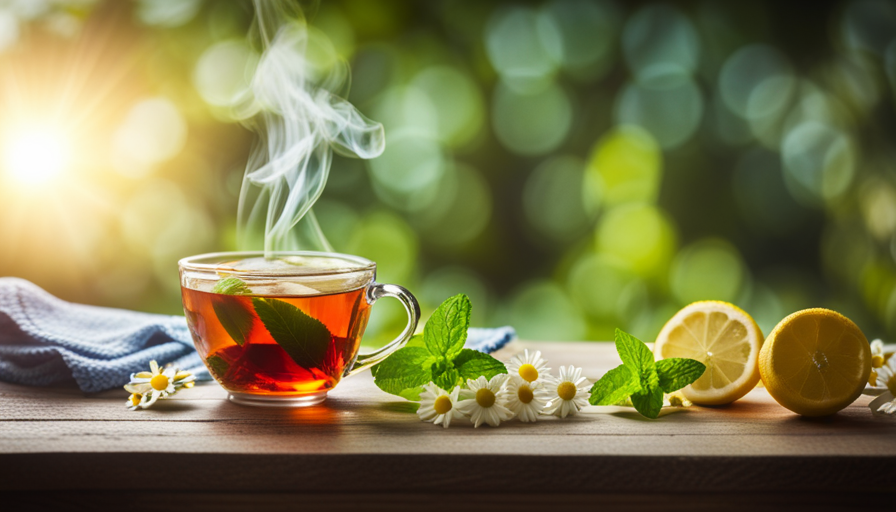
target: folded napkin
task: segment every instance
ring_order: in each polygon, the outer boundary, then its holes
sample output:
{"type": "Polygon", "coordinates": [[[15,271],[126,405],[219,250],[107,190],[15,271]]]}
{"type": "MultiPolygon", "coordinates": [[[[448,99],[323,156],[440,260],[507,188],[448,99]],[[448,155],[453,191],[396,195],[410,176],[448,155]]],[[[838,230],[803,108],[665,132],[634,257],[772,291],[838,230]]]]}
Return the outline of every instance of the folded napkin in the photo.
{"type": "MultiPolygon", "coordinates": [[[[151,359],[163,364],[171,363],[183,370],[193,372],[199,380],[211,379],[195,350],[190,332],[183,317],[143,313],[124,310],[68,303],[51,295],[37,286],[25,280],[7,277],[0,279],[0,380],[19,384],[41,386],[73,379],[84,392],[93,392],[120,387],[129,381],[130,374],[147,368],[151,359]]],[[[494,329],[470,328],[466,347],[492,353],[516,337],[514,330],[508,327],[494,329]]]]}

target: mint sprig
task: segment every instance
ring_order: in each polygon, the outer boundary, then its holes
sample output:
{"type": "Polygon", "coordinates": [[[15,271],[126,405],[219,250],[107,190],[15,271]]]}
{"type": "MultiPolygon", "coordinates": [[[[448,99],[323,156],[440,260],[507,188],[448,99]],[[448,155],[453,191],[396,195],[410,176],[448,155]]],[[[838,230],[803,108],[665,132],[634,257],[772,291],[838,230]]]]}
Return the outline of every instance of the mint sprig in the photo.
{"type": "Polygon", "coordinates": [[[375,382],[382,390],[414,401],[418,400],[424,385],[432,381],[441,388],[449,390],[464,383],[468,379],[475,379],[482,375],[489,379],[498,374],[508,373],[504,364],[487,354],[474,350],[463,348],[469,327],[471,310],[471,304],[467,295],[459,294],[444,301],[434,312],[425,326],[423,336],[416,336],[403,348],[397,351],[374,368],[375,382]]]}
{"type": "MultiPolygon", "coordinates": [[[[253,310],[264,327],[283,350],[300,366],[307,369],[318,367],[324,359],[332,341],[332,334],[322,322],[308,315],[296,306],[282,300],[257,297],[251,297],[251,308],[246,297],[223,297],[227,295],[239,296],[251,294],[251,290],[245,282],[235,277],[228,277],[218,281],[212,291],[220,296],[213,298],[213,309],[221,325],[239,346],[243,346],[248,339],[254,324],[253,310]]],[[[222,361],[211,363],[223,369],[222,361]]]]}
{"type": "Polygon", "coordinates": [[[615,345],[623,364],[606,373],[602,378],[593,385],[589,402],[593,405],[614,405],[630,397],[635,409],[644,416],[650,418],[657,418],[663,404],[663,394],[672,392],[687,386],[701,377],[706,368],[704,364],[696,360],[683,358],[672,358],[655,361],[653,354],[643,341],[616,328],[615,335],[615,345]]]}
{"type": "Polygon", "coordinates": [[[326,326],[318,320],[308,315],[297,307],[287,302],[276,299],[253,298],[252,302],[256,313],[272,337],[289,356],[300,366],[307,369],[318,367],[323,362],[332,340],[332,335],[326,326]]]}

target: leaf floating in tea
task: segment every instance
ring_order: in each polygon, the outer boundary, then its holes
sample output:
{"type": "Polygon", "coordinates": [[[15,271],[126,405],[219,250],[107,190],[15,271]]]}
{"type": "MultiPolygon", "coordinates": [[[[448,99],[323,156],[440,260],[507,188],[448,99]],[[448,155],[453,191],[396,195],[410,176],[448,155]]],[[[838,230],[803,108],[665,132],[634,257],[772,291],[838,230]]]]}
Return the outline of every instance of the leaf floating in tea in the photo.
{"type": "Polygon", "coordinates": [[[227,295],[250,295],[251,291],[247,284],[243,281],[235,277],[227,277],[218,281],[217,282],[212,290],[212,293],[227,295]]]}
{"type": "Polygon", "coordinates": [[[253,326],[253,316],[247,304],[242,301],[246,300],[235,297],[215,297],[212,304],[215,313],[221,325],[238,345],[242,346],[246,343],[253,326]]]}
{"type": "Polygon", "coordinates": [[[300,309],[285,301],[274,299],[253,298],[254,309],[271,336],[296,363],[306,369],[318,367],[323,360],[331,343],[332,335],[323,323],[305,313],[300,309]]]}
{"type": "Polygon", "coordinates": [[[223,379],[229,370],[231,365],[226,360],[221,357],[216,355],[213,355],[208,357],[206,361],[208,366],[213,374],[213,376],[219,379],[223,379]]]}

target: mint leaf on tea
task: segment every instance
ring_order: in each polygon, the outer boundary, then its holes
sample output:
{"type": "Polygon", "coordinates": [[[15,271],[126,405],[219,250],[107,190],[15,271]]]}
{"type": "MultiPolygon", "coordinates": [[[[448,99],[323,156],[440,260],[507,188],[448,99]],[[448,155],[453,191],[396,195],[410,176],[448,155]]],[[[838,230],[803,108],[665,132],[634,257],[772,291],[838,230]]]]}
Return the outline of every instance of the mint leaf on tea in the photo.
{"type": "Polygon", "coordinates": [[[427,348],[432,355],[453,359],[462,349],[468,333],[471,311],[471,304],[469,299],[466,295],[460,294],[445,300],[436,310],[427,322],[424,328],[424,341],[427,348]]]}
{"type": "Polygon", "coordinates": [[[454,365],[463,379],[476,379],[480,376],[485,376],[488,380],[499,374],[508,373],[504,364],[490,355],[476,350],[468,349],[463,349],[453,361],[454,365]]]}
{"type": "Polygon", "coordinates": [[[235,297],[215,297],[212,301],[212,306],[218,320],[222,326],[238,345],[243,346],[248,338],[252,328],[254,318],[247,303],[242,302],[247,299],[242,299],[235,297]]]}
{"type": "Polygon", "coordinates": [[[635,375],[630,369],[623,364],[609,371],[599,380],[592,386],[589,401],[592,405],[614,405],[624,400],[633,394],[641,390],[640,380],[640,376],[635,375]]]}
{"type": "Polygon", "coordinates": [[[243,281],[235,277],[227,277],[218,281],[217,281],[211,293],[227,295],[250,295],[251,291],[247,284],[243,281]]]}
{"type": "Polygon", "coordinates": [[[225,375],[226,375],[230,368],[230,364],[226,360],[219,356],[215,355],[211,355],[205,360],[214,378],[223,379],[225,375]]]}
{"type": "MultiPolygon", "coordinates": [[[[435,360],[424,347],[403,347],[378,364],[375,380],[375,384],[385,392],[402,396],[403,392],[422,386],[432,380],[432,373],[431,368],[435,360]]],[[[419,390],[416,395],[419,397],[419,390]]]]}
{"type": "Polygon", "coordinates": [[[255,311],[272,337],[289,356],[300,366],[307,369],[318,367],[323,361],[332,340],[332,335],[323,323],[305,313],[300,309],[287,302],[275,299],[253,298],[252,300],[255,311]]]}
{"type": "Polygon", "coordinates": [[[671,393],[693,383],[702,376],[706,368],[704,364],[696,360],[685,358],[669,358],[658,361],[656,365],[660,387],[664,393],[671,393]]]}

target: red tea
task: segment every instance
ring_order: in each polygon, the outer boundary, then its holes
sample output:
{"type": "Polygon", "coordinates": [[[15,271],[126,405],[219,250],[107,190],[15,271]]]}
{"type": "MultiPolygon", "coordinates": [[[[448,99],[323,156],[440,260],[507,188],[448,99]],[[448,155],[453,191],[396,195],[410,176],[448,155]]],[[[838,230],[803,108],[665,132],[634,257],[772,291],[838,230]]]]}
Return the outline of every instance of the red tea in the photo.
{"type": "Polygon", "coordinates": [[[214,377],[229,391],[265,395],[296,395],[326,391],[334,387],[351,367],[358,352],[361,336],[368,320],[370,306],[366,299],[364,288],[346,292],[305,296],[283,296],[227,295],[183,288],[183,299],[186,315],[197,349],[214,377]]]}

